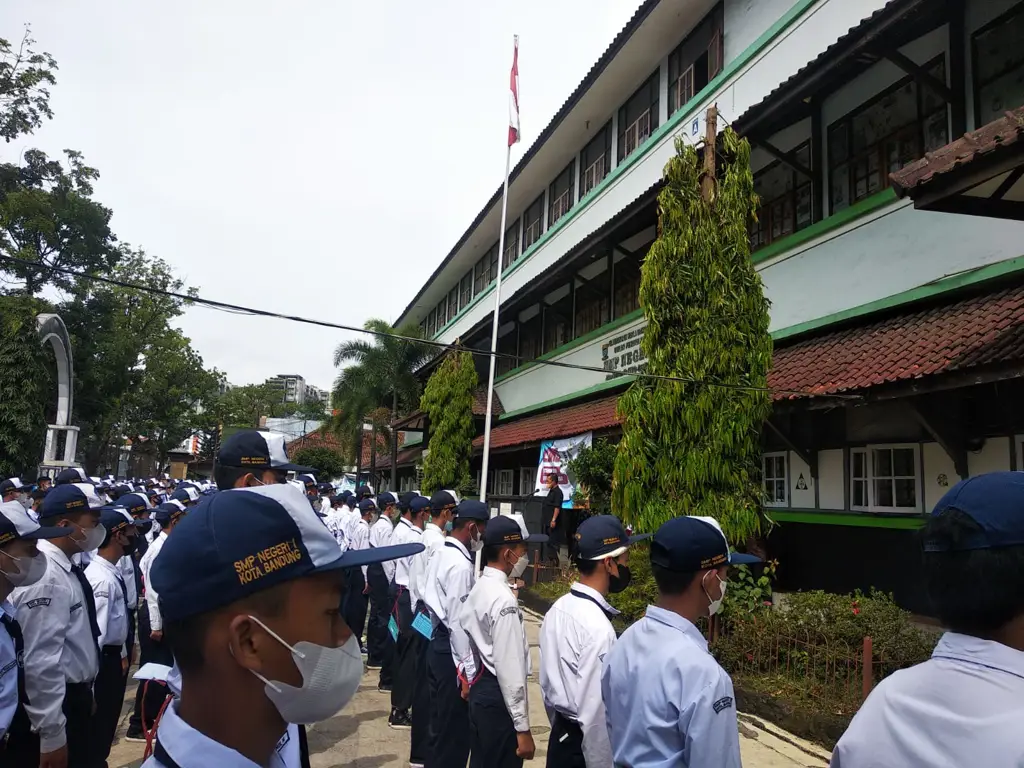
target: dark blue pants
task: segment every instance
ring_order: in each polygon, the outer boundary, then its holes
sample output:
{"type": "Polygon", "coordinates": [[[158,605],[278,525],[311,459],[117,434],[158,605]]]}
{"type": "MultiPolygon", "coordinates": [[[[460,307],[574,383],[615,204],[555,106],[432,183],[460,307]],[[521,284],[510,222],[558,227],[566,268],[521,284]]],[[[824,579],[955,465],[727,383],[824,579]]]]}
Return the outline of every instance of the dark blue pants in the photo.
{"type": "Polygon", "coordinates": [[[523,760],[517,756],[518,738],[511,716],[507,709],[496,677],[484,669],[470,690],[469,707],[469,716],[471,727],[471,754],[469,768],[522,768],[523,760]]]}
{"type": "Polygon", "coordinates": [[[388,635],[387,625],[393,603],[389,598],[388,581],[381,564],[368,565],[367,578],[370,587],[368,620],[366,629],[367,643],[368,664],[383,666],[384,656],[388,645],[391,641],[388,635]]]}
{"type": "Polygon", "coordinates": [[[388,585],[387,600],[388,609],[387,616],[382,617],[384,624],[384,633],[385,643],[381,660],[381,668],[379,684],[383,686],[392,686],[396,655],[397,641],[392,638],[388,626],[392,614],[397,614],[397,586],[392,582],[388,585]]]}
{"type": "Polygon", "coordinates": [[[427,651],[428,680],[430,695],[430,739],[425,768],[461,768],[466,765],[470,752],[470,728],[468,703],[461,697],[461,688],[451,650],[449,634],[443,624],[439,624],[427,651]]]}
{"type": "Polygon", "coordinates": [[[361,650],[364,648],[362,637],[365,628],[368,603],[368,595],[364,594],[365,582],[361,567],[346,569],[345,587],[346,591],[346,598],[342,607],[342,614],[349,628],[358,640],[361,650]]]}

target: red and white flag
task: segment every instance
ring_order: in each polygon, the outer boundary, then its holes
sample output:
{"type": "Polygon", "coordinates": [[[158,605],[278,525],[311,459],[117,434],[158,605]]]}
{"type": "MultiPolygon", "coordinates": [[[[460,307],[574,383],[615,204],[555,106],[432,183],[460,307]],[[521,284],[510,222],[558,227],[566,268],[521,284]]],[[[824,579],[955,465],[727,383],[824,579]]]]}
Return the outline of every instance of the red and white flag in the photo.
{"type": "Polygon", "coordinates": [[[519,107],[518,92],[518,36],[514,37],[514,55],[510,78],[509,109],[509,121],[508,144],[509,147],[520,141],[519,107]]]}

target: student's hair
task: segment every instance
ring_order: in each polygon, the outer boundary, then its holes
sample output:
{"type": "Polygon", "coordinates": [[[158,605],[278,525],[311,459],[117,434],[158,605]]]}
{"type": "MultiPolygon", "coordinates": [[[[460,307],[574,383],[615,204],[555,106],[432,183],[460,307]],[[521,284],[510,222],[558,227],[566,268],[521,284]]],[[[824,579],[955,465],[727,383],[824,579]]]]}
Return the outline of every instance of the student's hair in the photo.
{"type": "Polygon", "coordinates": [[[31,499],[34,501],[39,501],[45,498],[48,492],[38,489],[31,493],[31,499]]]}
{"type": "Polygon", "coordinates": [[[500,554],[502,549],[506,548],[507,545],[501,544],[492,544],[483,546],[481,557],[484,564],[500,561],[500,554]]]}
{"type": "Polygon", "coordinates": [[[76,512],[62,512],[52,513],[45,516],[40,515],[38,523],[42,526],[52,526],[62,519],[66,519],[78,524],[84,515],[99,515],[99,510],[83,510],[76,512]]]}
{"type": "MultiPolygon", "coordinates": [[[[206,636],[213,619],[223,608],[178,620],[164,622],[165,638],[182,675],[201,672],[206,662],[203,652],[206,636]]],[[[285,610],[291,582],[287,582],[262,591],[231,606],[233,614],[250,612],[269,617],[279,616],[285,610]]]]}
{"type": "Polygon", "coordinates": [[[575,562],[576,567],[580,574],[586,576],[593,575],[597,570],[601,562],[600,560],[589,560],[577,558],[575,562]]]}
{"type": "MultiPolygon", "coordinates": [[[[963,634],[986,637],[1024,613],[1024,545],[995,548],[940,552],[923,552],[923,566],[926,588],[933,609],[945,628],[963,634]]],[[[952,508],[935,517],[929,518],[922,532],[922,542],[943,546],[957,546],[982,531],[978,523],[960,510],[952,508]]]]}
{"type": "Polygon", "coordinates": [[[110,529],[106,529],[106,533],[103,541],[98,549],[102,549],[108,546],[110,542],[112,537],[112,533],[110,529]]]}
{"type": "Polygon", "coordinates": [[[699,572],[681,572],[673,571],[652,563],[651,567],[653,576],[660,593],[664,595],[681,595],[690,587],[699,572]]]}
{"type": "Polygon", "coordinates": [[[237,481],[250,473],[259,478],[263,470],[243,467],[231,467],[218,464],[214,469],[214,480],[219,490],[228,490],[234,488],[237,481]]]}
{"type": "Polygon", "coordinates": [[[456,518],[453,522],[452,528],[454,532],[466,528],[470,524],[475,522],[479,523],[480,521],[470,518],[456,518]]]}

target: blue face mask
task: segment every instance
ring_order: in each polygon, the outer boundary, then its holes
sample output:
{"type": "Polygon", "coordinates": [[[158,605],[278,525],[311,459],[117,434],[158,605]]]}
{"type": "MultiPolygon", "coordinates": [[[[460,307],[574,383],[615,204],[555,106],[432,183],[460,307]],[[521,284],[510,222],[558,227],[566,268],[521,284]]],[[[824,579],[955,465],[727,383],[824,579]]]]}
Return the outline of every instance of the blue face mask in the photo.
{"type": "Polygon", "coordinates": [[[451,533],[453,529],[453,521],[448,521],[445,525],[444,529],[446,533],[451,533]]]}

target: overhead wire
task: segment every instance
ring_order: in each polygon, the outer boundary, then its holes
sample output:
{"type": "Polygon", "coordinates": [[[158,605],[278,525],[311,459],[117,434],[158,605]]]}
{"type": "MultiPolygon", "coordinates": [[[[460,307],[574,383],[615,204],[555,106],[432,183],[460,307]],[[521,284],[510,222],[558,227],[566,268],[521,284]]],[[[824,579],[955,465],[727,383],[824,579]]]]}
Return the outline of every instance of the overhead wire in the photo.
{"type": "Polygon", "coordinates": [[[11,263],[77,278],[180,300],[188,303],[234,314],[271,318],[425,345],[445,351],[468,352],[473,355],[517,361],[520,366],[533,365],[563,368],[623,377],[630,376],[638,378],[717,387],[737,391],[752,391],[783,395],[861,401],[861,396],[846,394],[821,394],[813,392],[702,380],[690,377],[656,374],[644,371],[621,373],[600,367],[540,358],[525,361],[517,355],[429,339],[412,337],[397,333],[381,331],[228,303],[155,287],[138,284],[55,266],[41,266],[37,263],[11,256],[0,254],[0,261],[11,263]]]}

